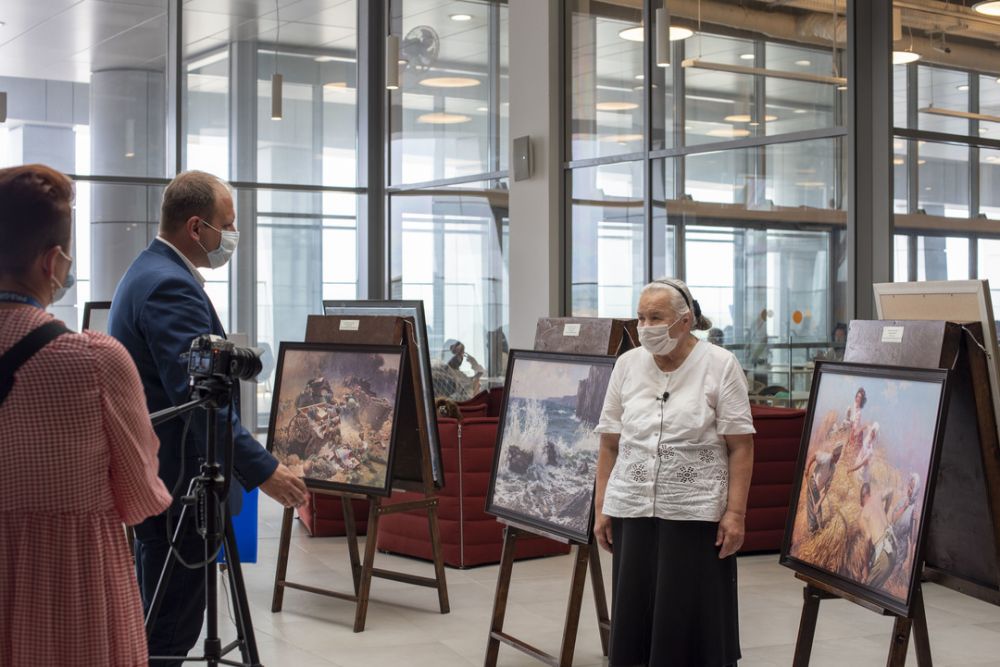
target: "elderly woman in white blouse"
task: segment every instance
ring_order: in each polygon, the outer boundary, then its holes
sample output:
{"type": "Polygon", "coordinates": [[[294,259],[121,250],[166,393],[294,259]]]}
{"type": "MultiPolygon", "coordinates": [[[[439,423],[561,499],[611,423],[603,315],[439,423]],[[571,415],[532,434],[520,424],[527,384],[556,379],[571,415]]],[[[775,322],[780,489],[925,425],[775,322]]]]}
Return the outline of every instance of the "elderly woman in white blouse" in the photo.
{"type": "Polygon", "coordinates": [[[597,479],[595,534],[600,545],[613,552],[613,609],[610,658],[611,667],[651,666],[720,667],[736,664],[740,657],[735,554],[743,544],[745,514],[753,461],[753,427],[745,378],[738,360],[724,348],[701,341],[690,332],[712,327],[682,281],[663,278],[644,287],[638,309],[640,347],[621,355],[613,371],[597,431],[601,434],[597,479]]]}

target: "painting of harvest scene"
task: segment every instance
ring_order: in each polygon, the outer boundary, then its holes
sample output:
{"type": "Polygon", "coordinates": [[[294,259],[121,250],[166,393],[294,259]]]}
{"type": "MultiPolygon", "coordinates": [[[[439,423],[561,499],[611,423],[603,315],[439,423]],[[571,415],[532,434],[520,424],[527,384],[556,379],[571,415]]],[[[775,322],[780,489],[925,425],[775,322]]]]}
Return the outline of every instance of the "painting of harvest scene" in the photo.
{"type": "Polygon", "coordinates": [[[792,534],[787,546],[787,556],[898,603],[906,605],[914,578],[914,561],[924,518],[925,496],[934,453],[936,432],[943,387],[941,382],[901,379],[843,372],[843,367],[836,372],[822,372],[812,399],[808,449],[800,472],[801,482],[790,525],[792,534]]]}

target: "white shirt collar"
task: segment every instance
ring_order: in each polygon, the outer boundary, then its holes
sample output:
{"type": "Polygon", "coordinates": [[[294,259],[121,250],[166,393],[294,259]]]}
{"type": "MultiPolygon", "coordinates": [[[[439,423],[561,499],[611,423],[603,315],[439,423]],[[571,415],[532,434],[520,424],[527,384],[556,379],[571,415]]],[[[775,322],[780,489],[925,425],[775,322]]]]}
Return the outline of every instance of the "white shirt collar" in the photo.
{"type": "Polygon", "coordinates": [[[186,266],[199,283],[204,286],[206,281],[195,265],[182,253],[172,244],[160,235],[155,238],[164,244],[180,257],[186,266]]]}

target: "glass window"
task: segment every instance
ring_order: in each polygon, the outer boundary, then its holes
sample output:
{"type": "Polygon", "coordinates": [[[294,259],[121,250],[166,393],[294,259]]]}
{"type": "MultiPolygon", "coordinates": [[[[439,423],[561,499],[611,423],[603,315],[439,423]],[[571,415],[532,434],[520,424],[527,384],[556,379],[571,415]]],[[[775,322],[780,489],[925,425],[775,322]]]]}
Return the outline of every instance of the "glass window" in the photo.
{"type": "Polygon", "coordinates": [[[980,149],[980,213],[990,220],[1000,220],[1000,150],[980,149]]]}
{"type": "Polygon", "coordinates": [[[909,246],[910,238],[905,235],[894,235],[894,282],[909,282],[909,246]]]}
{"type": "Polygon", "coordinates": [[[599,4],[584,0],[572,0],[567,6],[568,76],[569,157],[574,160],[625,154],[643,150],[643,56],[644,30],[641,7],[626,0],[616,0],[599,4]]]}
{"type": "Polygon", "coordinates": [[[943,144],[920,141],[917,149],[918,179],[918,209],[926,215],[945,218],[970,218],[970,190],[969,167],[970,152],[968,147],[951,144],[943,144]]]}
{"type": "Polygon", "coordinates": [[[502,45],[506,43],[507,7],[502,3],[465,0],[441,3],[436,0],[393,0],[392,32],[400,37],[399,90],[392,93],[390,180],[392,184],[415,183],[474,176],[495,172],[501,168],[508,123],[506,56],[502,45]]]}
{"type": "Polygon", "coordinates": [[[966,280],[970,278],[969,267],[969,239],[960,237],[928,236],[918,236],[917,241],[917,277],[918,281],[931,280],[966,280]]]}
{"type": "Polygon", "coordinates": [[[639,291],[644,283],[645,231],[643,162],[629,162],[572,170],[571,230],[571,252],[572,314],[578,316],[617,317],[632,317],[637,307],[639,291]]]}
{"type": "Polygon", "coordinates": [[[978,278],[989,280],[995,317],[997,317],[997,309],[1000,305],[1000,239],[979,239],[978,244],[978,278]]]}

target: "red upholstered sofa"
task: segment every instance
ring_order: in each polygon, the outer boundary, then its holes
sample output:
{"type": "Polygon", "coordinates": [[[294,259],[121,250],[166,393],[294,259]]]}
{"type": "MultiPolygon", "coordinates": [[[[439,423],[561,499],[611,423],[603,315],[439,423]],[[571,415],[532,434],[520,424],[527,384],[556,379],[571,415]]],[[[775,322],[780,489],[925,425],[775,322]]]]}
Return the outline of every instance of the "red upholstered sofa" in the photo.
{"type": "MultiPolygon", "coordinates": [[[[307,502],[298,508],[298,515],[309,535],[313,537],[319,537],[342,536],[346,534],[341,501],[339,497],[322,494],[307,493],[307,502]]],[[[357,532],[362,535],[366,533],[369,508],[369,503],[365,500],[356,500],[352,501],[355,517],[357,532]]]]}
{"type": "MultiPolygon", "coordinates": [[[[485,513],[485,501],[489,483],[498,422],[498,417],[469,417],[460,423],[455,419],[441,418],[438,423],[446,483],[439,493],[440,529],[444,560],[447,565],[460,568],[499,562],[503,537],[503,526],[492,516],[485,513]]],[[[380,521],[378,545],[379,550],[430,560],[432,556],[425,511],[385,515],[380,521]]],[[[569,553],[569,546],[539,537],[518,540],[515,558],[526,558],[569,553]]],[[[417,497],[408,493],[394,493],[388,502],[401,502],[417,497]]]]}

